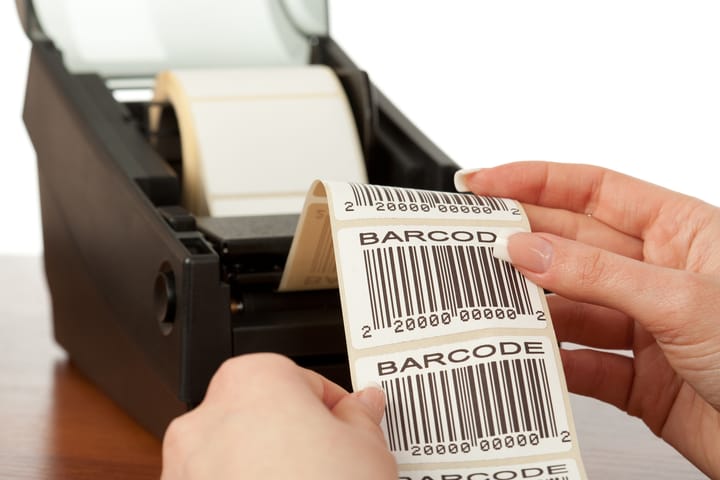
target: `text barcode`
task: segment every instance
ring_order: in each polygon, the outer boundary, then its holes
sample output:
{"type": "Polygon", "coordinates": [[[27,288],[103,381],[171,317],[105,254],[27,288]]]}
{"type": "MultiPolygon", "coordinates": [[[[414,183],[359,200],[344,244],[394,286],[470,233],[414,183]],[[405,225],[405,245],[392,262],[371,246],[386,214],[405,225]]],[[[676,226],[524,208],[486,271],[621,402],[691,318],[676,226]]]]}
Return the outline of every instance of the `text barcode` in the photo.
{"type": "Polygon", "coordinates": [[[454,193],[435,191],[400,188],[365,184],[350,183],[356,206],[372,206],[379,202],[390,202],[428,205],[433,208],[439,205],[460,205],[488,207],[493,211],[510,211],[515,205],[502,198],[488,197],[462,193],[454,193]]]}
{"type": "Polygon", "coordinates": [[[438,443],[465,442],[477,447],[480,440],[509,434],[523,434],[512,438],[518,446],[537,445],[540,439],[558,436],[558,432],[545,363],[541,357],[521,359],[493,361],[476,365],[385,380],[381,382],[388,399],[385,414],[389,447],[393,451],[408,451],[414,446],[438,443]]]}
{"type": "Polygon", "coordinates": [[[529,315],[541,307],[532,304],[526,280],[511,264],[499,260],[491,255],[489,248],[480,246],[452,245],[418,246],[399,246],[364,250],[364,265],[368,292],[370,300],[373,331],[392,327],[394,320],[416,315],[447,314],[457,318],[459,310],[489,307],[501,307],[513,310],[505,315],[510,319],[515,315],[529,315]]]}

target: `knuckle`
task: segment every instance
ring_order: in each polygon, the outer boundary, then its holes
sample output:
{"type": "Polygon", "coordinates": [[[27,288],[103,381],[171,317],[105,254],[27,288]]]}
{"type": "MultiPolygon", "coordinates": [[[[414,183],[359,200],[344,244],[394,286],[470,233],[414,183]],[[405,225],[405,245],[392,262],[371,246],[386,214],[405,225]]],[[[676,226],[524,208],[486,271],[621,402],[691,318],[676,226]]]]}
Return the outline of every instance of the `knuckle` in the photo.
{"type": "Polygon", "coordinates": [[[291,359],[282,355],[274,353],[259,353],[242,356],[237,359],[241,362],[243,371],[250,375],[251,374],[262,377],[281,375],[291,372],[295,372],[298,367],[291,359]]]}
{"type": "Polygon", "coordinates": [[[188,442],[188,438],[192,436],[192,432],[191,423],[187,416],[183,415],[172,420],[165,432],[162,445],[163,452],[163,456],[170,459],[184,456],[188,453],[189,447],[188,442]]]}

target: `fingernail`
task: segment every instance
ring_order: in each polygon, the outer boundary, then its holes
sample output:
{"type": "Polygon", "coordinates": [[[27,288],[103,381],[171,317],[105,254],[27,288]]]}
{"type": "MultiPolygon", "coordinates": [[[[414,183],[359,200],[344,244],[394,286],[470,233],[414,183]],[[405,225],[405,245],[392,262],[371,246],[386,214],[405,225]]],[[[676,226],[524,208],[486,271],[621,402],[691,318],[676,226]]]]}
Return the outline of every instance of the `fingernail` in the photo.
{"type": "Polygon", "coordinates": [[[499,259],[512,263],[508,250],[508,241],[510,237],[518,233],[526,233],[526,230],[518,229],[511,229],[505,232],[502,236],[498,236],[493,244],[493,256],[499,259]]]}
{"type": "Polygon", "coordinates": [[[537,273],[545,273],[550,267],[552,262],[553,252],[553,248],[551,243],[545,239],[533,233],[521,232],[523,233],[516,233],[506,237],[499,237],[494,244],[493,254],[496,258],[510,262],[517,267],[522,268],[537,273]]]}
{"type": "Polygon", "coordinates": [[[470,192],[470,189],[467,184],[467,176],[480,171],[484,169],[481,168],[474,168],[470,169],[462,169],[455,172],[454,179],[454,183],[455,187],[458,192],[470,192]]]}
{"type": "Polygon", "coordinates": [[[367,406],[376,422],[380,422],[384,414],[385,404],[385,394],[380,385],[374,382],[369,384],[363,389],[356,393],[356,396],[361,402],[367,406]]]}

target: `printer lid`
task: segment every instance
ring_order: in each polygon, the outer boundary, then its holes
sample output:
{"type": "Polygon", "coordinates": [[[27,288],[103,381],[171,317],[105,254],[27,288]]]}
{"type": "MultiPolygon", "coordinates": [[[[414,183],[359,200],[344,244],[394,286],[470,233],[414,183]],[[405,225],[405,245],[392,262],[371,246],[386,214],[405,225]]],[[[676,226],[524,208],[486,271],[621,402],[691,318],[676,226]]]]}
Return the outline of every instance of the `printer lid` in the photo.
{"type": "Polygon", "coordinates": [[[328,35],[328,0],[34,0],[16,0],[20,16],[27,33],[34,40],[49,38],[62,53],[65,65],[72,73],[97,73],[104,77],[129,77],[154,76],[157,72],[171,68],[208,68],[256,66],[296,65],[308,63],[314,37],[328,35]]]}

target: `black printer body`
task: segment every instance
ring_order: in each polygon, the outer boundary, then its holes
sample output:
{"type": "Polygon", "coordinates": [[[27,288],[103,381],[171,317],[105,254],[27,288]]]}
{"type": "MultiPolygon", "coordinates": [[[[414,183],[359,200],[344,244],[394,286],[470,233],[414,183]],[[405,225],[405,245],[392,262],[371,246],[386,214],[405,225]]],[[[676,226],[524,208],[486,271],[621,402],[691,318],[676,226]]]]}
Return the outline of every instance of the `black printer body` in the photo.
{"type": "MultiPolygon", "coordinates": [[[[78,368],[148,430],[160,436],[171,419],[200,403],[212,375],[224,360],[243,353],[266,351],[281,353],[349,388],[349,374],[338,290],[280,293],[276,290],[299,216],[279,215],[216,218],[195,216],[183,207],[181,198],[182,166],[179,135],[171,106],[163,111],[161,133],[152,139],[148,129],[149,102],[118,102],[104,78],[94,73],[73,74],[64,66],[62,53],[44,33],[30,0],[18,1],[19,15],[33,44],[27,84],[24,120],[37,153],[44,242],[45,268],[52,300],[54,335],[78,368]]],[[[391,104],[329,36],[312,37],[311,63],[326,64],[337,72],[351,105],[363,150],[370,183],[449,191],[456,166],[391,104]]],[[[263,159],[247,159],[247,168],[261,168],[263,159]]]]}

